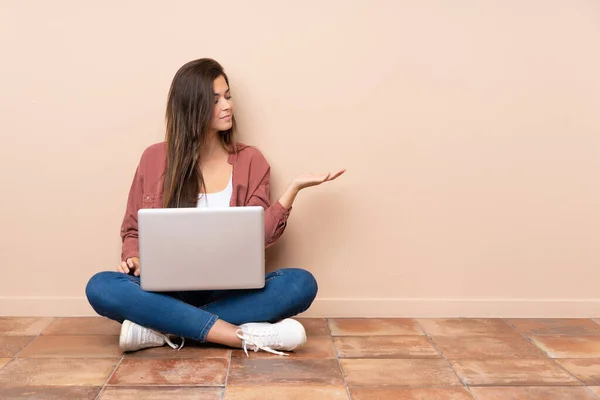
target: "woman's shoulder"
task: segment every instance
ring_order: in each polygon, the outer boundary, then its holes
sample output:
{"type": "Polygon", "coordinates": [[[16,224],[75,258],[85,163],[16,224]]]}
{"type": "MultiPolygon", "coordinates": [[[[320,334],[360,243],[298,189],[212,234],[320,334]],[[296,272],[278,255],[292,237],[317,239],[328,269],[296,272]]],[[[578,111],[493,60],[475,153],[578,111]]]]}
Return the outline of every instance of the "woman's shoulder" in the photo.
{"type": "Polygon", "coordinates": [[[139,162],[138,169],[142,175],[154,175],[163,173],[166,163],[166,142],[163,141],[149,145],[143,151],[139,162]]]}
{"type": "Polygon", "coordinates": [[[268,169],[269,165],[266,158],[258,147],[238,142],[236,145],[236,154],[238,158],[238,162],[245,162],[250,163],[255,165],[253,166],[262,166],[268,169]]]}
{"type": "Polygon", "coordinates": [[[146,147],[142,154],[142,159],[150,159],[163,158],[166,154],[166,142],[162,141],[157,143],[152,144],[146,147]]]}

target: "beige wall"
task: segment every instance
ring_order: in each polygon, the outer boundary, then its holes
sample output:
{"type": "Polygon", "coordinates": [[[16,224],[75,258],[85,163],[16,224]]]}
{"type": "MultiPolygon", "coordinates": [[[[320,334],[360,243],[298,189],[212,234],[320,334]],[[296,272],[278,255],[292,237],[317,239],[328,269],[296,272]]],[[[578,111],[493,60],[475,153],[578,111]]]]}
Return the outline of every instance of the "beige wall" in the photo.
{"type": "Polygon", "coordinates": [[[349,171],[335,183],[303,192],[297,200],[286,235],[268,255],[271,267],[304,267],[314,272],[320,283],[319,297],[308,315],[349,316],[600,316],[600,179],[600,2],[567,0],[461,1],[342,0],[292,2],[268,1],[107,1],[101,2],[0,0],[0,90],[1,248],[0,315],[79,315],[92,313],[83,296],[86,280],[97,271],[114,268],[120,254],[119,228],[133,171],[145,146],[162,140],[165,98],[172,76],[183,63],[202,56],[217,58],[230,73],[242,139],[260,147],[273,167],[273,191],[276,196],[295,174],[346,167],[349,171]]]}

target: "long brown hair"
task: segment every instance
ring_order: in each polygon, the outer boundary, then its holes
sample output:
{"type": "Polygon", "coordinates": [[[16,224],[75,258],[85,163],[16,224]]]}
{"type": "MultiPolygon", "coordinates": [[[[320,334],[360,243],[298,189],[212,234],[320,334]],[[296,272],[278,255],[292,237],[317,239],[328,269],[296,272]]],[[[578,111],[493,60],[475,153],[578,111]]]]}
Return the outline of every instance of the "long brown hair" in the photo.
{"type": "MultiPolygon", "coordinates": [[[[166,167],[163,186],[163,207],[173,208],[182,207],[194,207],[197,203],[199,193],[204,192],[204,182],[200,166],[200,151],[209,134],[211,119],[214,107],[213,81],[222,75],[229,86],[229,80],[221,65],[213,59],[203,58],[188,62],[179,69],[175,75],[169,91],[166,112],[166,167]]],[[[235,151],[234,133],[236,124],[232,115],[232,128],[226,131],[219,132],[221,144],[230,152],[235,151]]]]}

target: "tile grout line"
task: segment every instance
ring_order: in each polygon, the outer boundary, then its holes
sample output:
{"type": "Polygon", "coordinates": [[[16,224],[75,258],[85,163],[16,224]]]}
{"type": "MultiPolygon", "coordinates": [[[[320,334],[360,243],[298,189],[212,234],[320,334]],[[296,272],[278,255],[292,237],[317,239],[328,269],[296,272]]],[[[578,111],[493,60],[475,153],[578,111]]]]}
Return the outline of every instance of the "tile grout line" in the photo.
{"type": "MultiPolygon", "coordinates": [[[[52,322],[49,324],[36,335],[32,339],[32,340],[27,343],[21,350],[17,352],[11,361],[12,362],[13,361],[29,346],[42,335],[43,332],[47,330],[49,326],[59,319],[60,318],[52,317],[52,322]]],[[[26,335],[20,335],[23,336],[28,336],[26,335]]]]}
{"type": "Polygon", "coordinates": [[[0,371],[5,367],[14,361],[15,359],[14,357],[10,358],[12,357],[1,357],[4,358],[9,358],[10,360],[4,364],[4,365],[0,367],[0,371]]]}
{"type": "Polygon", "coordinates": [[[332,346],[335,352],[336,358],[340,372],[346,391],[349,400],[352,400],[352,398],[348,384],[342,368],[341,363],[339,356],[338,350],[335,344],[334,337],[332,334],[331,329],[329,323],[329,318],[324,318],[326,327],[329,333],[329,337],[331,341],[332,346]]]}
{"type": "Polygon", "coordinates": [[[126,354],[124,352],[122,356],[119,360],[111,373],[108,377],[95,398],[95,400],[98,400],[102,394],[108,383],[113,376],[120,365],[126,354]]]}
{"type": "MultiPolygon", "coordinates": [[[[419,389],[457,389],[461,386],[448,386],[426,385],[387,385],[383,386],[379,385],[356,385],[352,388],[382,388],[419,389]]],[[[496,388],[500,387],[505,388],[509,387],[510,388],[514,387],[519,388],[533,387],[548,388],[568,387],[573,388],[577,388],[581,386],[569,385],[571,386],[559,385],[550,385],[552,386],[544,385],[509,385],[492,383],[490,384],[484,384],[475,386],[478,388],[496,388]]],[[[401,359],[404,360],[414,360],[412,359],[401,359]]]]}
{"type": "Polygon", "coordinates": [[[222,393],[220,398],[223,399],[225,399],[226,392],[227,390],[228,380],[230,373],[232,358],[233,350],[229,350],[229,355],[228,360],[227,371],[224,384],[224,388],[223,393],[222,393]]]}
{"type": "MultiPolygon", "coordinates": [[[[590,393],[598,398],[594,392],[578,378],[573,374],[565,368],[553,358],[544,350],[538,346],[527,336],[521,332],[512,324],[505,318],[502,318],[502,320],[519,334],[523,338],[529,343],[534,346],[540,351],[551,361],[560,369],[567,373],[567,374],[573,378],[590,393]]],[[[556,335],[547,335],[550,336],[558,336],[556,335]]]]}
{"type": "MultiPolygon", "coordinates": [[[[45,327],[34,337],[20,350],[11,358],[11,360],[1,367],[0,366],[0,370],[4,368],[15,361],[17,358],[19,354],[20,354],[37,339],[41,336],[44,331],[57,320],[60,318],[55,317],[51,317],[52,321],[45,327]]],[[[17,336],[29,336],[27,335],[14,335],[17,336]]]]}
{"type": "Polygon", "coordinates": [[[415,323],[427,338],[434,348],[440,354],[442,358],[447,364],[466,390],[471,396],[472,398],[476,400],[476,396],[472,392],[469,387],[458,374],[454,369],[451,363],[447,359],[443,353],[438,347],[435,343],[432,338],[420,324],[417,318],[412,318],[415,323]]]}

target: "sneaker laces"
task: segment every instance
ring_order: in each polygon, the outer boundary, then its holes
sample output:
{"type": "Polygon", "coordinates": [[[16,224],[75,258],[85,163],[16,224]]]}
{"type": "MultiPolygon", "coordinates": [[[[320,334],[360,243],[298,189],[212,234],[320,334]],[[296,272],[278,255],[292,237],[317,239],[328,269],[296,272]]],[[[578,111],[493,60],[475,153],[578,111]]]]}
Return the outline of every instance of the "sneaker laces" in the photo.
{"type": "Polygon", "coordinates": [[[165,337],[165,340],[168,345],[174,349],[175,349],[178,351],[180,351],[183,347],[185,342],[185,338],[183,337],[181,337],[181,343],[179,346],[171,342],[168,337],[165,337]]]}
{"type": "Polygon", "coordinates": [[[275,350],[271,347],[276,346],[282,347],[283,346],[276,331],[271,328],[266,328],[256,333],[252,333],[244,332],[241,328],[236,331],[237,337],[242,340],[242,347],[246,355],[249,356],[247,348],[248,343],[254,347],[254,352],[258,352],[259,349],[276,355],[289,356],[286,353],[275,350]]]}
{"type": "Polygon", "coordinates": [[[151,329],[145,328],[147,329],[142,329],[141,334],[141,343],[150,342],[154,342],[164,340],[170,347],[179,351],[183,347],[185,342],[185,338],[181,337],[182,340],[181,345],[178,346],[171,341],[168,336],[157,332],[151,329]]]}

